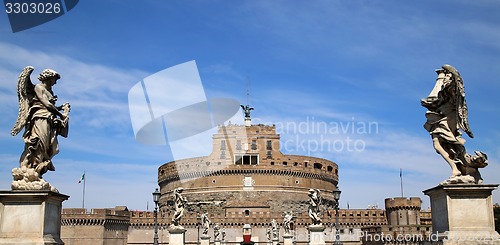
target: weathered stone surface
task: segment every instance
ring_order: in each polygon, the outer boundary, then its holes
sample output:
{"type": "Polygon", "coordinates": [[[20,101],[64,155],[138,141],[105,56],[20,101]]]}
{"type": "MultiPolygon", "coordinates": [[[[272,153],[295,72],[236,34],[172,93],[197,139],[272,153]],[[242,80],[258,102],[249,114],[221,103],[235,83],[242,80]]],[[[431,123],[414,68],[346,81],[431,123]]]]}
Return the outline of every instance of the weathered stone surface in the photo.
{"type": "Polygon", "coordinates": [[[45,190],[54,192],[58,193],[58,190],[43,179],[40,178],[38,173],[32,168],[21,167],[12,169],[13,181],[11,185],[11,190],[45,190]]]}
{"type": "Polygon", "coordinates": [[[184,245],[185,243],[185,234],[186,230],[182,228],[182,229],[178,227],[171,227],[168,229],[169,235],[169,244],[174,245],[184,245]]]}
{"type": "Polygon", "coordinates": [[[211,237],[207,235],[202,235],[200,238],[200,244],[203,245],[210,245],[210,239],[211,237]]]}
{"type": "Polygon", "coordinates": [[[442,185],[423,191],[426,195],[430,196],[432,213],[432,219],[433,231],[443,244],[498,244],[500,241],[500,235],[495,231],[494,226],[493,207],[491,194],[499,185],[469,184],[461,184],[459,185],[442,185]]]}
{"type": "Polygon", "coordinates": [[[308,227],[309,233],[309,241],[310,239],[309,245],[323,245],[327,244],[325,242],[324,232],[325,228],[323,225],[311,225],[308,227]]]}
{"type": "Polygon", "coordinates": [[[43,245],[47,244],[60,245],[64,244],[60,237],[61,229],[61,210],[62,202],[70,197],[65,195],[48,191],[0,191],[0,244],[20,244],[43,245]]]}
{"type": "MultiPolygon", "coordinates": [[[[114,208],[92,209],[89,211],[83,208],[69,208],[63,209],[62,215],[61,238],[65,243],[67,245],[93,245],[97,244],[116,245],[120,245],[127,244],[128,240],[128,234],[130,222],[130,217],[128,209],[124,206],[118,206],[114,208]]],[[[130,237],[135,237],[132,233],[130,237]]],[[[153,237],[145,235],[149,238],[153,237]]]]}
{"type": "Polygon", "coordinates": [[[284,236],[283,234],[283,244],[286,245],[293,245],[293,235],[289,234],[285,234],[284,236]]]}

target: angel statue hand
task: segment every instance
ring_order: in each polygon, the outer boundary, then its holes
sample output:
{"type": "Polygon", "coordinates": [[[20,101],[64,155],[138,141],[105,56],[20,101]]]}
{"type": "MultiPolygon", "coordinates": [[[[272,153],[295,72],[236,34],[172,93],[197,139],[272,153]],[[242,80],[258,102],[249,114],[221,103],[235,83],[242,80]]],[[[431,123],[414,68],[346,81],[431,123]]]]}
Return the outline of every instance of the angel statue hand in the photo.
{"type": "Polygon", "coordinates": [[[62,106],[63,111],[64,109],[64,114],[67,115],[70,111],[71,107],[69,103],[64,103],[62,106]]]}

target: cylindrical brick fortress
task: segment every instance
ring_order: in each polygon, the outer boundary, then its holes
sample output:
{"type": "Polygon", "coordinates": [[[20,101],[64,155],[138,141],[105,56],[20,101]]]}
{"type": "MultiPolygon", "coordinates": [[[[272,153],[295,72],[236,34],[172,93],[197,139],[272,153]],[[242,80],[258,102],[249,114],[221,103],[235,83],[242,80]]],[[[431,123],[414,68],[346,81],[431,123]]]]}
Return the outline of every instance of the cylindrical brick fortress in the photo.
{"type": "Polygon", "coordinates": [[[188,200],[188,212],[206,212],[222,214],[228,212],[242,212],[249,216],[254,212],[269,212],[278,214],[286,211],[307,212],[308,204],[308,190],[311,188],[320,189],[325,206],[333,206],[333,200],[332,191],[336,189],[338,181],[338,164],[328,160],[309,156],[285,155],[280,151],[280,136],[276,132],[276,126],[258,125],[245,126],[241,125],[219,126],[217,133],[213,135],[213,149],[211,154],[207,156],[179,160],[166,163],[158,168],[158,181],[162,195],[160,201],[162,210],[169,210],[173,205],[173,190],[178,187],[184,188],[183,196],[188,200]]]}

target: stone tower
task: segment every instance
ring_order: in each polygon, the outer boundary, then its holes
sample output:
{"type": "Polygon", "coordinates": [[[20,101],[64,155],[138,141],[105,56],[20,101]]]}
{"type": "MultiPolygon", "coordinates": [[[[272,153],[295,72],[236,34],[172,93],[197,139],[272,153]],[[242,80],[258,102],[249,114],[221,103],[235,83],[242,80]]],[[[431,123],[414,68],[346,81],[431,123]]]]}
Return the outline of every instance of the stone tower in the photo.
{"type": "Polygon", "coordinates": [[[396,197],[394,198],[389,198],[385,199],[385,207],[387,214],[386,214],[388,225],[394,226],[413,225],[420,225],[420,213],[422,200],[418,197],[412,197],[408,198],[404,197],[396,197]]]}

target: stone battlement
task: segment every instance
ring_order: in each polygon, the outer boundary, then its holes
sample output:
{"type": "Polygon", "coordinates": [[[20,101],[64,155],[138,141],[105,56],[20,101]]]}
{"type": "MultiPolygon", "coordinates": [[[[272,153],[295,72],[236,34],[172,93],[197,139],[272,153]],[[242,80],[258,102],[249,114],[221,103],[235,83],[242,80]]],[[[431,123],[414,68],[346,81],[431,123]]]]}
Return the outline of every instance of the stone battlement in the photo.
{"type": "Polygon", "coordinates": [[[420,210],[422,201],[419,197],[412,197],[408,198],[404,197],[396,197],[394,198],[386,198],[385,201],[385,206],[386,210],[392,210],[407,209],[420,210]]]}
{"type": "MultiPolygon", "coordinates": [[[[209,213],[209,218],[212,223],[218,223],[224,227],[231,228],[236,228],[241,227],[245,224],[249,224],[253,227],[270,227],[273,219],[280,223],[283,221],[283,216],[270,212],[263,211],[246,213],[237,211],[230,211],[223,214],[209,213]]],[[[384,210],[376,209],[341,209],[339,212],[339,222],[342,227],[356,227],[382,225],[387,224],[384,210]]],[[[149,227],[154,225],[154,212],[148,211],[130,211],[130,225],[137,227],[149,227]]],[[[181,225],[187,228],[191,228],[196,227],[200,221],[200,213],[193,213],[189,212],[184,215],[181,220],[181,225]]],[[[173,213],[172,211],[160,211],[158,214],[158,221],[161,226],[167,227],[171,224],[171,220],[173,213]]],[[[295,213],[296,219],[296,223],[298,227],[306,227],[311,224],[311,220],[307,212],[295,213]]],[[[324,211],[321,217],[324,224],[329,225],[335,223],[335,210],[332,209],[324,211]]]]}

